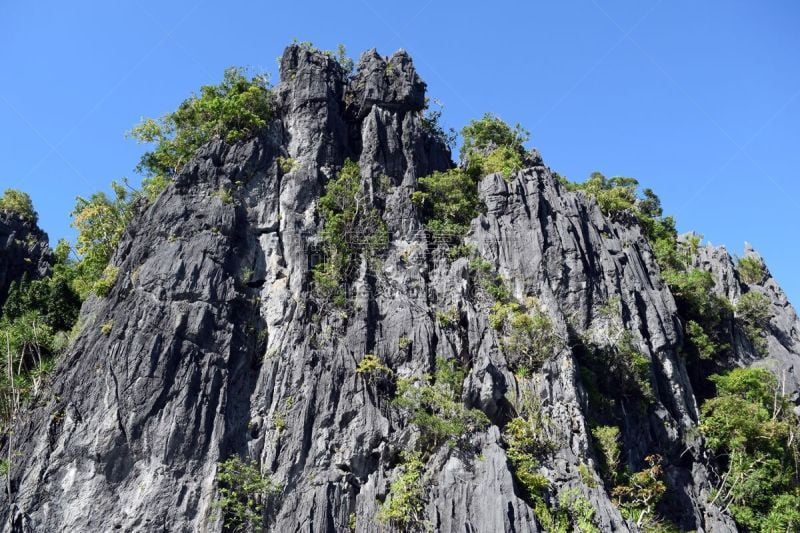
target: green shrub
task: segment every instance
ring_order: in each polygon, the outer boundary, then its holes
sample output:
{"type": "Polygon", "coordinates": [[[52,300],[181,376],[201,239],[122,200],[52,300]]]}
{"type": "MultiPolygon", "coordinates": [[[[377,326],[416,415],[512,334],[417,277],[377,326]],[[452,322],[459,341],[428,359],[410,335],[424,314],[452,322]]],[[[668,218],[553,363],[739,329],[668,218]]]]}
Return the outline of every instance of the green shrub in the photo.
{"type": "Polygon", "coordinates": [[[282,174],[286,174],[295,170],[298,164],[296,160],[292,158],[288,157],[278,157],[277,160],[278,166],[282,174]]]}
{"type": "Polygon", "coordinates": [[[765,274],[764,268],[762,262],[757,258],[753,256],[747,256],[740,259],[737,264],[738,271],[743,281],[749,285],[755,284],[759,284],[763,281],[765,274]]]}
{"type": "Polygon", "coordinates": [[[765,354],[767,349],[766,340],[763,336],[763,334],[768,325],[771,317],[771,312],[769,299],[764,295],[758,292],[750,291],[740,296],[736,303],[735,312],[736,319],[755,348],[760,354],[765,354]]]}
{"type": "Polygon", "coordinates": [[[475,409],[467,409],[461,401],[461,390],[465,373],[455,361],[437,358],[435,374],[433,378],[428,374],[418,377],[400,378],[397,382],[397,394],[392,402],[420,431],[420,451],[431,451],[446,443],[457,444],[473,432],[488,427],[488,419],[484,413],[475,409]]]}
{"type": "Polygon", "coordinates": [[[379,522],[388,524],[403,531],[409,531],[419,527],[423,524],[424,508],[424,491],[425,485],[423,481],[425,466],[420,452],[404,452],[402,456],[402,462],[399,467],[401,472],[395,472],[395,476],[390,485],[389,497],[382,505],[377,516],[379,522]]]}
{"type": "Polygon", "coordinates": [[[76,276],[73,282],[74,290],[84,299],[89,293],[108,288],[109,274],[106,270],[123,232],[133,214],[132,204],[123,185],[111,182],[116,197],[112,199],[102,192],[95,193],[88,199],[78,197],[72,214],[73,218],[72,226],[78,230],[76,249],[81,259],[76,266],[76,276]]]}
{"type": "Polygon", "coordinates": [[[114,320],[110,320],[100,325],[100,330],[102,334],[108,336],[111,332],[113,328],[114,324],[114,320]]]}
{"type": "Polygon", "coordinates": [[[583,184],[569,184],[567,189],[582,191],[586,194],[595,198],[602,212],[606,215],[613,217],[625,211],[637,213],[636,206],[638,181],[632,178],[620,177],[614,177],[608,180],[602,173],[594,172],[583,184]]]}
{"type": "Polygon", "coordinates": [[[525,152],[524,145],[529,139],[529,133],[518,124],[513,128],[499,118],[488,112],[480,119],[474,120],[462,129],[463,146],[461,150],[462,158],[466,163],[467,171],[476,178],[482,176],[496,172],[500,172],[507,180],[514,173],[523,168],[525,152]]]}
{"type": "Polygon", "coordinates": [[[547,446],[528,421],[519,417],[511,420],[506,426],[503,433],[507,446],[506,454],[512,467],[515,478],[522,488],[529,499],[534,500],[541,498],[542,493],[549,487],[549,482],[539,471],[539,462],[538,457],[547,451],[547,446]]]}
{"type": "Polygon", "coordinates": [[[261,473],[258,463],[254,461],[244,461],[236,455],[218,463],[217,476],[217,499],[212,506],[222,515],[224,527],[231,531],[249,531],[253,529],[261,529],[263,525],[263,513],[267,499],[280,492],[280,487],[272,483],[269,477],[261,473]]]}
{"type": "Polygon", "coordinates": [[[616,481],[618,477],[620,465],[619,461],[621,453],[619,438],[619,429],[615,426],[598,426],[591,429],[597,449],[600,453],[601,467],[601,472],[606,482],[613,485],[616,481]]]}
{"type": "Polygon", "coordinates": [[[428,134],[432,138],[453,150],[456,143],[457,137],[456,131],[452,128],[445,130],[441,123],[441,119],[443,112],[443,106],[438,100],[434,99],[433,102],[438,108],[433,110],[430,105],[431,101],[426,99],[426,106],[421,118],[421,124],[423,128],[428,134]]]}
{"type": "Polygon", "coordinates": [[[504,279],[496,273],[492,264],[488,261],[480,257],[473,257],[469,263],[470,275],[474,282],[488,294],[495,302],[502,303],[510,302],[513,297],[504,279]]]}
{"type": "Polygon", "coordinates": [[[501,347],[508,358],[512,368],[527,374],[536,370],[561,347],[562,343],[556,332],[552,321],[535,298],[528,298],[524,306],[516,302],[506,303],[495,302],[490,313],[489,320],[490,325],[501,333],[501,347]]]}
{"type": "Polygon", "coordinates": [[[434,240],[453,244],[457,244],[468,230],[471,221],[483,211],[484,207],[478,195],[477,184],[476,180],[462,169],[453,169],[443,172],[437,172],[418,179],[418,190],[412,193],[411,200],[420,212],[426,228],[434,240]]]}
{"type": "Polygon", "coordinates": [[[22,218],[34,223],[38,222],[38,215],[33,206],[32,200],[28,194],[19,190],[10,188],[5,190],[3,194],[0,198],[0,211],[3,211],[15,213],[22,218]]]}
{"type": "Polygon", "coordinates": [[[384,377],[388,377],[393,374],[392,370],[383,363],[380,358],[372,354],[366,354],[358,364],[356,367],[356,373],[365,378],[368,382],[373,382],[384,377]]]}
{"type": "Polygon", "coordinates": [[[158,119],[146,118],[128,133],[139,142],[155,144],[154,150],[144,153],[137,169],[149,177],[173,177],[192,158],[199,147],[214,138],[219,138],[229,142],[236,142],[255,136],[266,124],[272,114],[273,100],[266,74],[257,74],[249,79],[241,68],[230,68],[225,71],[221,84],[201,86],[200,95],[192,95],[181,103],[177,110],[158,119]]]}
{"type": "Polygon", "coordinates": [[[705,360],[711,359],[719,349],[719,345],[712,340],[700,324],[690,319],[686,324],[685,329],[688,341],[694,348],[698,357],[705,360]]]}
{"type": "Polygon", "coordinates": [[[722,375],[715,375],[710,378],[716,386],[717,394],[702,405],[700,428],[708,446],[714,453],[724,473],[712,499],[722,507],[727,507],[738,524],[752,531],[777,531],[776,525],[798,525],[797,504],[800,491],[800,483],[796,466],[800,460],[800,446],[797,439],[798,421],[792,410],[792,404],[782,393],[776,378],[767,369],[739,368],[722,375]]]}
{"type": "Polygon", "coordinates": [[[312,276],[315,295],[323,304],[328,303],[341,307],[346,304],[344,285],[353,280],[357,272],[362,255],[369,261],[388,246],[388,231],[378,211],[370,205],[368,196],[362,189],[360,170],[357,163],[347,159],[343,167],[335,178],[328,182],[325,192],[319,199],[319,210],[322,220],[321,243],[325,261],[313,267],[312,276]]]}
{"type": "Polygon", "coordinates": [[[666,486],[662,479],[664,470],[661,466],[661,457],[657,455],[652,455],[645,458],[649,466],[641,471],[628,475],[625,483],[618,485],[612,490],[612,494],[624,517],[635,522],[637,527],[641,530],[648,531],[655,529],[661,521],[656,514],[656,507],[666,491],[666,486]]]}

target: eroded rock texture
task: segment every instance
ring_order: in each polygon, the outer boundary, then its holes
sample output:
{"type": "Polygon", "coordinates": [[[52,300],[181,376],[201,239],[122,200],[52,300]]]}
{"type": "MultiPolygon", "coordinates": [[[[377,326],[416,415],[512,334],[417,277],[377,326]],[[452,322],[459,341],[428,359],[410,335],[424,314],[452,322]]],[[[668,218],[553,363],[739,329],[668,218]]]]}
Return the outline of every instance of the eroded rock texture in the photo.
{"type": "MultiPolygon", "coordinates": [[[[203,148],[175,182],[130,225],[113,260],[121,274],[107,298],[87,300],[81,315],[83,330],[59,365],[50,392],[23,417],[14,436],[11,495],[5,494],[2,514],[14,531],[220,531],[223,526],[213,510],[217,461],[235,454],[254,459],[284,488],[266,508],[264,528],[275,531],[388,531],[375,520],[402,450],[415,431],[354,370],[364,354],[376,354],[399,376],[431,372],[436,356],[459,359],[468,369],[463,402],[486,413],[493,425],[473,437],[474,454],[444,446],[427,463],[425,520],[434,531],[540,531],[533,510],[514,480],[499,427],[513,415],[513,399],[527,393],[541,403],[553,448],[541,465],[556,494],[573,486],[591,502],[601,531],[632,531],[601,484],[586,415],[587,394],[578,377],[578,355],[569,341],[531,380],[519,381],[511,371],[465,258],[452,260],[441,246],[429,241],[409,197],[419,177],[452,167],[449,149],[427,131],[421,119],[426,89],[404,51],[385,59],[372,50],[364,54],[352,79],[328,56],[291,45],[283,54],[275,117],[259,138],[232,146],[217,141],[203,148]],[[348,291],[349,312],[319,311],[310,293],[310,269],[318,259],[320,193],[348,157],[359,162],[364,189],[387,224],[391,242],[374,273],[363,266],[348,291]],[[435,314],[455,310],[456,326],[444,327],[435,314]],[[281,170],[278,157],[294,160],[281,170]]],[[[650,360],[654,400],[647,409],[627,411],[622,430],[626,464],[641,469],[646,454],[662,454],[669,488],[662,512],[688,531],[734,531],[733,521],[708,502],[713,480],[696,430],[698,403],[679,350],[681,330],[673,297],[662,279],[647,242],[634,221],[610,222],[589,197],[564,190],[536,153],[530,155],[530,167],[508,180],[493,174],[479,182],[486,212],[473,221],[467,241],[509,281],[516,297],[536,296],[545,306],[562,339],[591,335],[603,305],[613,301],[637,348],[650,360]]],[[[757,357],[745,342],[735,348],[741,364],[764,364],[785,375],[796,392],[800,345],[797,316],[771,277],[756,289],[770,296],[773,306],[768,358],[757,357]]],[[[736,269],[726,251],[704,248],[697,264],[714,272],[719,291],[735,299],[741,290],[736,269]]]]}
{"type": "Polygon", "coordinates": [[[0,215],[0,307],[5,301],[10,287],[13,282],[22,280],[24,276],[28,279],[36,279],[48,273],[52,259],[50,253],[47,234],[39,228],[37,224],[13,212],[3,211],[0,215]]]}

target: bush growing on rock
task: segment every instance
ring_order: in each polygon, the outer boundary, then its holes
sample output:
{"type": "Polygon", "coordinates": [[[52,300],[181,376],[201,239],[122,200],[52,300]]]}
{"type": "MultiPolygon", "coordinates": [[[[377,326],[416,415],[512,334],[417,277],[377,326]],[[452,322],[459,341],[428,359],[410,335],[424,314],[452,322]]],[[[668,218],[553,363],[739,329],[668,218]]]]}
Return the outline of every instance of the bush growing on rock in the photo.
{"type": "Polygon", "coordinates": [[[33,206],[32,200],[28,194],[19,190],[10,188],[5,190],[3,194],[0,198],[0,211],[3,211],[15,213],[24,219],[26,219],[35,224],[38,219],[38,215],[33,206]]]}
{"type": "Polygon", "coordinates": [[[776,378],[768,370],[756,368],[737,368],[728,373],[710,377],[717,389],[716,396],[706,401],[701,408],[701,430],[724,473],[712,499],[722,507],[728,508],[738,524],[752,531],[795,531],[800,525],[800,479],[797,466],[800,462],[800,427],[789,400],[782,393],[776,378]]]}
{"type": "Polygon", "coordinates": [[[220,84],[201,86],[199,95],[193,95],[181,103],[177,110],[158,119],[146,118],[129,132],[130,136],[142,143],[154,144],[154,150],[144,153],[137,168],[148,177],[172,177],[192,158],[199,147],[215,138],[230,142],[237,142],[254,136],[264,127],[271,116],[273,105],[273,99],[266,74],[257,74],[249,78],[243,69],[234,67],[226,69],[220,84]]]}
{"type": "Polygon", "coordinates": [[[755,257],[751,256],[747,256],[738,260],[737,267],[739,273],[743,281],[749,285],[756,284],[760,284],[763,280],[765,273],[763,265],[761,261],[755,257]]]}
{"type": "Polygon", "coordinates": [[[214,506],[222,517],[224,526],[231,531],[241,531],[260,530],[263,526],[263,514],[266,502],[269,497],[280,493],[280,487],[274,484],[269,477],[261,473],[259,465],[256,461],[245,461],[236,455],[218,463],[217,476],[217,499],[214,506]]]}
{"type": "Polygon", "coordinates": [[[524,145],[529,139],[529,133],[518,124],[512,127],[491,113],[487,113],[480,119],[474,120],[462,129],[463,145],[461,151],[467,172],[476,177],[484,176],[492,173],[499,172],[507,179],[524,167],[525,159],[525,150],[524,145]]]}

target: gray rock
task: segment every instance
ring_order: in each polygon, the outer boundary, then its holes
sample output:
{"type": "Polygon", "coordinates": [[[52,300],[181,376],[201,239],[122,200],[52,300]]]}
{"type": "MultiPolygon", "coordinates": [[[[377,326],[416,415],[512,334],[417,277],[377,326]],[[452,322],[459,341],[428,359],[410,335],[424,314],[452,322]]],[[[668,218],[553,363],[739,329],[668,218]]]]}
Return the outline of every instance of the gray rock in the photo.
{"type": "MultiPolygon", "coordinates": [[[[347,531],[353,521],[357,531],[392,531],[375,517],[397,471],[398,453],[417,438],[416,430],[391,407],[386,393],[354,371],[364,354],[376,354],[399,376],[431,371],[436,357],[457,358],[469,368],[462,400],[486,413],[493,424],[469,438],[469,449],[442,447],[426,463],[424,521],[436,531],[538,531],[542,529],[510,468],[501,429],[523,396],[540,404],[551,449],[542,460],[541,473],[550,480],[549,502],[573,487],[594,506],[596,524],[604,531],[636,530],[620,513],[600,481],[587,418],[587,395],[579,376],[580,355],[572,340],[601,334],[603,304],[618,301],[621,326],[633,332],[636,347],[650,360],[655,401],[646,409],[628,411],[621,428],[627,466],[639,469],[648,453],[664,456],[670,518],[687,531],[734,531],[733,521],[708,501],[715,481],[696,433],[698,405],[683,359],[677,355],[682,330],[672,295],[661,278],[651,250],[634,220],[605,218],[592,198],[564,190],[535,151],[529,155],[529,167],[507,181],[498,175],[485,176],[478,186],[487,211],[473,221],[467,241],[507,279],[516,297],[537,296],[565,343],[529,380],[515,377],[487,318],[490,301],[472,285],[467,259],[449,260],[445,249],[430,241],[409,198],[419,177],[451,167],[449,149],[427,132],[421,119],[425,87],[404,51],[385,59],[372,50],[364,54],[352,79],[332,58],[294,45],[283,54],[276,115],[258,138],[231,146],[218,141],[205,146],[158,199],[139,213],[127,230],[113,259],[121,274],[107,298],[87,300],[81,312],[82,331],[59,364],[50,390],[19,418],[12,441],[11,494],[4,494],[0,512],[8,531],[220,531],[223,527],[213,509],[217,461],[236,454],[254,460],[283,488],[265,509],[267,531],[347,531]],[[363,262],[348,290],[351,304],[347,312],[318,308],[310,291],[310,269],[319,258],[318,198],[347,157],[359,162],[364,190],[387,224],[392,241],[375,268],[363,262]],[[459,324],[446,328],[436,320],[436,312],[454,310],[459,324]],[[291,157],[297,163],[287,174],[278,169],[277,157],[291,157]],[[230,189],[234,202],[225,203],[218,191],[230,189]]],[[[770,297],[773,307],[767,359],[739,351],[737,358],[797,377],[798,317],[770,277],[758,289],[770,297]]],[[[727,254],[703,247],[696,263],[714,272],[720,293],[734,299],[741,291],[736,270],[727,254]]]]}

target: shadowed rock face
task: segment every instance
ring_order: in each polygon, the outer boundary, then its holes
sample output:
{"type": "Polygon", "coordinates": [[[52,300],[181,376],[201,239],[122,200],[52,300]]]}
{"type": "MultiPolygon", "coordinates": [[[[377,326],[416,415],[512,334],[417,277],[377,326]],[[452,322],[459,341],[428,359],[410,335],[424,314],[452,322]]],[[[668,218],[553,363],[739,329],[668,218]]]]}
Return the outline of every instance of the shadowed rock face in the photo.
{"type": "MultiPolygon", "coordinates": [[[[427,462],[425,521],[437,531],[539,531],[533,512],[513,479],[499,428],[513,414],[509,398],[530,394],[540,402],[554,449],[543,462],[543,471],[557,491],[574,486],[593,504],[602,531],[631,530],[601,485],[588,433],[587,396],[577,376],[577,355],[569,343],[530,380],[514,377],[487,318],[489,302],[476,291],[465,257],[454,260],[428,239],[409,197],[419,177],[451,167],[450,150],[426,131],[420,116],[426,89],[404,51],[385,59],[372,50],[364,54],[352,79],[327,56],[292,45],[283,53],[276,115],[259,138],[232,146],[216,141],[204,147],[165,192],[132,221],[113,260],[121,273],[107,298],[87,300],[81,314],[83,329],[55,373],[51,391],[22,416],[13,439],[12,492],[0,507],[15,531],[221,531],[222,525],[213,510],[217,461],[236,454],[257,460],[283,489],[266,510],[265,528],[276,531],[347,531],[353,515],[357,531],[388,531],[374,519],[403,448],[416,434],[354,370],[364,354],[377,354],[398,376],[431,371],[436,356],[459,359],[469,369],[462,398],[468,406],[482,409],[494,424],[473,437],[474,454],[444,446],[427,462]],[[349,290],[350,310],[345,314],[317,309],[310,291],[310,273],[319,240],[318,198],[347,157],[359,162],[364,189],[387,224],[391,243],[374,274],[363,267],[349,290]],[[457,326],[442,327],[435,313],[455,309],[457,326]],[[293,158],[293,169],[282,173],[277,158],[293,158]],[[225,203],[219,190],[232,189],[234,201],[225,203]],[[597,484],[578,473],[585,464],[597,484]]],[[[683,528],[710,531],[735,530],[732,521],[707,501],[714,482],[696,431],[698,407],[683,360],[677,355],[681,329],[674,302],[637,224],[607,220],[591,198],[564,190],[538,157],[531,157],[531,166],[507,181],[493,174],[479,182],[487,212],[474,220],[467,241],[511,283],[515,296],[537,295],[564,340],[590,333],[604,303],[618,299],[624,327],[633,332],[635,346],[650,359],[655,400],[648,409],[627,411],[621,429],[627,464],[640,469],[647,454],[661,453],[670,490],[664,511],[683,528]]],[[[735,357],[793,374],[795,392],[799,351],[798,318],[771,277],[760,287],[774,302],[767,360],[754,356],[748,344],[734,345],[735,357]]],[[[728,253],[707,247],[699,252],[697,262],[717,275],[720,291],[735,298],[741,286],[728,253]]]]}
{"type": "Polygon", "coordinates": [[[30,279],[35,279],[46,275],[50,269],[51,257],[47,234],[40,229],[37,224],[26,219],[13,212],[1,211],[0,216],[0,309],[5,301],[12,283],[26,277],[30,279]]]}

